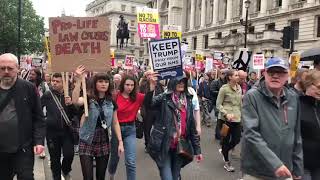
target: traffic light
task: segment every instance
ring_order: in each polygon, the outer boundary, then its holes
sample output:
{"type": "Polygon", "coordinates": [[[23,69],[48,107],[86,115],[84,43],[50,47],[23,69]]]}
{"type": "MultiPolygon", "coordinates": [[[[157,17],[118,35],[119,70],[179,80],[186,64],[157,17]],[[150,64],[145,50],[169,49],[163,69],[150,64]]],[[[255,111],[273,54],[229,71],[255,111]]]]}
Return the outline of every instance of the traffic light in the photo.
{"type": "Polygon", "coordinates": [[[293,33],[293,28],[291,26],[287,26],[285,27],[284,27],[283,31],[282,46],[282,47],[286,49],[290,49],[291,41],[293,41],[294,40],[293,35],[294,31],[293,33]]]}

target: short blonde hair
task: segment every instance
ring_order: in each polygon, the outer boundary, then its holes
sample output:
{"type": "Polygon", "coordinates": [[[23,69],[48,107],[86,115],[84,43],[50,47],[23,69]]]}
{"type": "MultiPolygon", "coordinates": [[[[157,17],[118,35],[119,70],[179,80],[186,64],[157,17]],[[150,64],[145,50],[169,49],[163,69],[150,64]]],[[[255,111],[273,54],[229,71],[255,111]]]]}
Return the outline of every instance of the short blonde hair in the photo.
{"type": "Polygon", "coordinates": [[[317,82],[320,81],[320,71],[316,70],[310,70],[307,74],[305,78],[305,81],[303,82],[304,86],[304,90],[312,85],[317,82]]]}

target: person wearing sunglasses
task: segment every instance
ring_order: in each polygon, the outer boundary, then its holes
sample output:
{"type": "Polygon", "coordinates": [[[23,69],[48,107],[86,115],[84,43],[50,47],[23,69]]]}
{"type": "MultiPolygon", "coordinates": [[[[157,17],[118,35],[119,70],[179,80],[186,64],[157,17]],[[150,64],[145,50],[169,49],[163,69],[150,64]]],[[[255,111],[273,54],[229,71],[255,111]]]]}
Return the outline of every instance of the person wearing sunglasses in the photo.
{"type": "Polygon", "coordinates": [[[244,96],[242,110],[243,134],[241,158],[241,168],[244,175],[243,179],[246,180],[252,179],[256,180],[265,179],[301,179],[303,172],[303,161],[302,144],[299,115],[300,115],[299,99],[295,92],[294,92],[286,86],[289,77],[288,72],[289,69],[288,62],[280,58],[275,57],[269,59],[266,63],[266,70],[263,77],[257,86],[249,90],[244,96]]]}

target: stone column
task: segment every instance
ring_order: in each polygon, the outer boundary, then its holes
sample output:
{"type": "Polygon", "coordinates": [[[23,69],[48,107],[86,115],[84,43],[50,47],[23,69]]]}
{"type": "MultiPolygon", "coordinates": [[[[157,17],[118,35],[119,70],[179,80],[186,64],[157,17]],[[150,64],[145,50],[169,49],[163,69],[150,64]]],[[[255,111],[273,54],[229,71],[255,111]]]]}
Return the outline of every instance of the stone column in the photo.
{"type": "Polygon", "coordinates": [[[283,10],[287,10],[289,7],[289,0],[282,0],[282,5],[281,9],[283,10]]]}
{"type": "Polygon", "coordinates": [[[201,22],[200,27],[203,28],[205,27],[206,21],[206,0],[202,0],[201,5],[201,22]]]}
{"type": "Polygon", "coordinates": [[[260,13],[261,14],[263,15],[267,13],[268,1],[262,0],[261,0],[261,4],[260,13]]]}
{"type": "MultiPolygon", "coordinates": [[[[242,7],[242,18],[245,19],[246,15],[245,1],[247,0],[243,0],[242,7]]],[[[250,4],[252,7],[252,0],[251,0],[251,4],[250,4]]]]}
{"type": "Polygon", "coordinates": [[[226,22],[231,22],[232,14],[232,0],[227,0],[227,8],[226,9],[227,13],[226,18],[226,22]]]}
{"type": "Polygon", "coordinates": [[[190,20],[190,30],[194,30],[195,22],[195,9],[196,3],[195,5],[196,1],[195,0],[191,0],[191,5],[190,20]]]}
{"type": "Polygon", "coordinates": [[[213,14],[212,18],[213,18],[212,24],[214,25],[218,23],[219,13],[219,0],[214,0],[213,14]]]}

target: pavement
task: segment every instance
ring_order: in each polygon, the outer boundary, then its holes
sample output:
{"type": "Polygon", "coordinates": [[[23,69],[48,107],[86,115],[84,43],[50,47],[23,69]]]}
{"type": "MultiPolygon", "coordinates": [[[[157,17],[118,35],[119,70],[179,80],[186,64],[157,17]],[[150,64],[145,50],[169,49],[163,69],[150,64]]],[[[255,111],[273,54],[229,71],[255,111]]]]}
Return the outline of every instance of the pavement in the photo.
{"type": "MultiPolygon", "coordinates": [[[[223,164],[222,155],[218,152],[219,146],[219,142],[214,139],[214,128],[212,127],[208,128],[203,126],[201,138],[201,142],[202,152],[204,157],[203,161],[199,163],[193,162],[182,169],[181,173],[182,177],[182,180],[237,180],[241,176],[240,167],[240,146],[238,145],[235,150],[230,157],[232,163],[236,170],[235,172],[226,172],[223,168],[224,162],[223,164]]],[[[149,156],[149,155],[144,152],[144,140],[137,139],[137,180],[156,180],[160,179],[159,173],[157,168],[155,164],[149,156]]],[[[35,180],[52,180],[51,176],[51,172],[49,162],[49,154],[47,151],[47,155],[42,167],[41,166],[41,162],[39,162],[43,160],[36,159],[35,174],[35,180]],[[44,172],[45,176],[41,173],[44,172]]],[[[72,180],[83,180],[82,175],[80,162],[78,154],[74,156],[73,169],[71,173],[72,177],[72,180]]],[[[120,159],[118,168],[117,172],[115,176],[115,180],[126,180],[126,174],[124,162],[124,158],[123,155],[120,159]]],[[[106,173],[106,180],[108,179],[108,173],[106,173]]]]}

